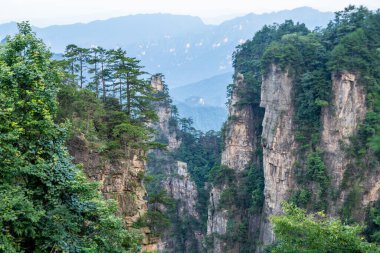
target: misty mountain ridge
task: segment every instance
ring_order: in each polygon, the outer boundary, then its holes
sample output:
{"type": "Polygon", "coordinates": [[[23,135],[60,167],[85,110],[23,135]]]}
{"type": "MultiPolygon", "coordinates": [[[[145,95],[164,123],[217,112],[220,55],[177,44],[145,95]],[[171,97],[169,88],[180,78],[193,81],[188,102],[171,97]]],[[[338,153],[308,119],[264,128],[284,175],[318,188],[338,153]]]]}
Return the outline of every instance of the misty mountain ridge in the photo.
{"type": "MultiPolygon", "coordinates": [[[[321,12],[309,7],[303,7],[295,9],[261,14],[250,14],[225,21],[218,25],[209,25],[204,23],[201,18],[187,15],[159,14],[139,14],[94,21],[89,23],[80,23],[68,25],[55,25],[42,28],[34,27],[33,30],[50,46],[52,51],[56,53],[62,53],[67,45],[72,43],[82,47],[101,46],[107,48],[123,47],[130,56],[140,59],[146,71],[152,74],[157,73],[163,73],[170,88],[173,98],[179,106],[179,111],[182,116],[193,118],[196,126],[200,129],[205,131],[219,128],[208,128],[212,126],[220,126],[227,117],[225,106],[227,85],[232,82],[232,55],[237,45],[241,44],[253,37],[255,33],[264,25],[283,22],[284,20],[291,19],[295,22],[305,23],[308,28],[312,29],[317,26],[324,26],[333,18],[334,14],[330,12],[321,12]],[[218,122],[209,123],[210,117],[198,116],[207,114],[212,115],[219,115],[212,120],[218,122]],[[202,100],[202,106],[190,99],[191,96],[202,100]]],[[[14,23],[0,24],[0,40],[8,34],[15,34],[18,26],[14,23]]]]}
{"type": "MultiPolygon", "coordinates": [[[[63,52],[66,45],[73,43],[83,47],[100,46],[108,48],[123,47],[131,56],[139,58],[146,67],[146,71],[153,73],[160,72],[165,74],[170,87],[175,87],[199,81],[220,74],[232,71],[232,53],[237,45],[251,38],[257,30],[266,24],[279,23],[287,19],[303,22],[310,28],[326,25],[329,20],[333,17],[333,13],[320,11],[307,7],[302,7],[297,9],[261,14],[250,14],[223,22],[219,25],[207,25],[198,17],[184,15],[162,14],[140,14],[95,21],[86,24],[80,23],[68,25],[55,25],[42,28],[34,27],[34,31],[51,47],[52,51],[58,53],[63,52]]],[[[16,32],[16,23],[0,24],[0,39],[8,34],[16,32]]]]}

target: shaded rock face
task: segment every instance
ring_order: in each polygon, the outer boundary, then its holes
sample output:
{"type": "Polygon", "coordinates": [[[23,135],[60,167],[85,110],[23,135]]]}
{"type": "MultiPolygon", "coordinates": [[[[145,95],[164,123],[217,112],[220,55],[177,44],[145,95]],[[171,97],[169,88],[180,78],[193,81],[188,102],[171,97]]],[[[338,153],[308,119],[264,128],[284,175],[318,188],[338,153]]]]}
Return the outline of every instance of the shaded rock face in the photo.
{"type": "Polygon", "coordinates": [[[332,79],[333,98],[330,106],[323,108],[322,115],[322,128],[321,143],[324,148],[325,156],[325,160],[328,165],[334,186],[338,188],[341,183],[343,178],[344,171],[350,161],[346,155],[339,142],[349,143],[349,138],[353,135],[357,128],[359,123],[364,119],[366,113],[365,94],[363,87],[358,84],[357,76],[349,73],[344,73],[340,75],[334,75],[332,79]]]}
{"type": "MultiPolygon", "coordinates": [[[[74,158],[73,162],[77,164],[83,164],[84,171],[89,178],[100,183],[102,192],[106,199],[113,199],[117,201],[119,215],[123,217],[127,226],[130,226],[147,211],[147,204],[145,199],[146,191],[142,182],[142,176],[145,170],[145,153],[141,150],[129,150],[120,158],[111,160],[104,157],[96,151],[92,150],[83,136],[76,136],[68,141],[68,149],[70,153],[74,158]]],[[[150,230],[144,227],[141,231],[145,236],[143,243],[143,248],[155,249],[157,246],[153,238],[149,238],[150,230]]]]}
{"type": "Polygon", "coordinates": [[[225,144],[225,149],[223,150],[221,163],[226,166],[235,170],[240,171],[246,168],[252,157],[254,138],[252,121],[253,119],[253,114],[252,107],[248,105],[244,105],[242,106],[238,105],[240,99],[239,95],[239,91],[244,91],[245,87],[244,78],[242,74],[237,74],[235,82],[235,87],[232,94],[229,109],[229,116],[231,119],[227,127],[227,130],[225,144]]]}
{"type": "MultiPolygon", "coordinates": [[[[240,105],[241,96],[245,91],[246,87],[243,74],[237,73],[236,75],[234,88],[231,97],[229,108],[229,121],[227,122],[225,143],[225,147],[222,154],[221,164],[235,170],[239,179],[239,173],[240,173],[248,166],[252,159],[252,154],[255,150],[254,143],[256,142],[254,132],[255,125],[253,111],[251,105],[240,105]]],[[[214,253],[226,252],[226,244],[218,237],[225,235],[227,231],[228,214],[229,210],[219,207],[219,205],[221,194],[226,187],[235,187],[233,186],[222,185],[216,186],[214,185],[211,190],[209,200],[207,228],[207,235],[212,236],[214,241],[213,250],[214,253]]],[[[234,183],[238,184],[238,180],[234,183]]]]}
{"type": "Polygon", "coordinates": [[[262,141],[263,149],[263,164],[265,183],[264,193],[265,199],[263,211],[264,218],[261,225],[260,238],[264,245],[268,245],[275,240],[271,225],[268,219],[271,215],[281,214],[281,203],[289,197],[289,190],[295,188],[295,181],[293,167],[296,160],[296,150],[295,135],[293,119],[294,115],[293,98],[293,81],[288,72],[280,70],[276,65],[271,65],[269,71],[262,81],[261,96],[261,101],[260,106],[265,108],[265,113],[263,123],[262,141]]]}
{"type": "MultiPolygon", "coordinates": [[[[157,123],[151,125],[156,130],[155,141],[162,141],[167,143],[167,151],[161,151],[157,150],[151,152],[160,163],[156,164],[148,164],[148,167],[165,175],[165,179],[161,182],[163,187],[168,193],[177,203],[176,218],[183,222],[189,219],[198,222],[200,216],[196,208],[198,201],[198,191],[195,183],[190,176],[186,163],[173,158],[173,154],[180,146],[182,142],[177,133],[177,126],[171,126],[172,112],[171,102],[168,96],[164,101],[155,102],[154,106],[159,119],[157,123]]],[[[190,238],[184,242],[184,252],[194,252],[194,247],[199,252],[203,252],[202,242],[204,237],[203,233],[195,228],[191,227],[187,234],[190,238]]],[[[173,235],[173,231],[170,229],[163,234],[158,243],[158,252],[175,252],[176,245],[180,244],[173,235]]],[[[154,75],[151,79],[151,87],[158,92],[165,92],[164,86],[160,75],[154,75]]]]}
{"type": "Polygon", "coordinates": [[[183,203],[179,206],[179,210],[180,215],[188,214],[193,217],[197,219],[200,217],[196,209],[196,205],[198,200],[198,194],[196,186],[194,182],[191,178],[187,168],[187,164],[181,161],[177,161],[176,170],[173,174],[173,176],[167,179],[164,184],[165,187],[170,196],[176,200],[183,201],[183,203]]]}
{"type": "MultiPolygon", "coordinates": [[[[163,186],[172,198],[177,201],[177,207],[176,214],[179,219],[187,219],[189,218],[199,222],[199,214],[196,208],[198,200],[198,192],[195,184],[188,171],[186,163],[179,161],[170,161],[172,171],[165,181],[163,182],[163,186]]],[[[191,239],[185,241],[184,252],[194,252],[196,247],[196,252],[203,252],[202,242],[204,238],[203,233],[190,227],[191,231],[187,231],[190,235],[191,239]]],[[[174,249],[177,242],[171,231],[167,231],[160,240],[158,244],[158,252],[176,252],[174,249]]]]}
{"type": "MultiPolygon", "coordinates": [[[[332,76],[332,92],[333,96],[331,101],[330,106],[323,108],[322,113],[322,124],[321,143],[324,153],[324,160],[328,170],[332,185],[335,189],[339,189],[342,182],[344,173],[351,161],[346,155],[341,144],[349,144],[349,138],[355,133],[359,123],[365,118],[366,111],[365,96],[364,88],[358,82],[358,77],[350,73],[343,73],[341,74],[336,74],[332,76]]],[[[330,214],[336,215],[344,199],[345,191],[342,191],[341,195],[335,205],[330,205],[330,214]]]]}
{"type": "MultiPolygon", "coordinates": [[[[345,72],[332,75],[332,92],[333,96],[331,101],[330,106],[323,108],[322,113],[322,124],[321,145],[324,152],[324,159],[331,181],[332,187],[336,189],[340,189],[344,174],[352,162],[352,158],[346,156],[343,146],[350,144],[349,138],[355,134],[359,125],[364,120],[367,111],[366,106],[366,94],[363,86],[360,84],[358,75],[352,73],[345,72]]],[[[363,189],[361,203],[363,209],[373,202],[380,198],[380,167],[378,163],[371,169],[363,171],[363,175],[364,180],[361,186],[363,189]]],[[[329,205],[329,214],[333,215],[337,215],[350,189],[341,191],[339,198],[334,203],[329,205]]],[[[364,213],[360,215],[364,218],[364,213]]]]}
{"type": "Polygon", "coordinates": [[[225,187],[212,187],[210,194],[208,210],[207,233],[207,235],[213,237],[213,253],[219,253],[224,252],[224,248],[226,247],[226,243],[222,241],[219,237],[221,235],[225,235],[227,231],[228,210],[219,208],[219,205],[221,194],[225,187]]]}
{"type": "MultiPolygon", "coordinates": [[[[155,123],[153,127],[159,130],[156,136],[156,139],[160,139],[163,138],[167,139],[169,152],[178,148],[181,144],[181,140],[177,136],[176,131],[171,131],[170,126],[170,120],[172,116],[172,109],[170,103],[163,102],[159,102],[155,103],[155,107],[158,118],[159,118],[158,123],[155,123]]],[[[151,77],[151,85],[154,90],[158,92],[163,92],[164,90],[162,79],[159,75],[155,75],[151,77]]]]}

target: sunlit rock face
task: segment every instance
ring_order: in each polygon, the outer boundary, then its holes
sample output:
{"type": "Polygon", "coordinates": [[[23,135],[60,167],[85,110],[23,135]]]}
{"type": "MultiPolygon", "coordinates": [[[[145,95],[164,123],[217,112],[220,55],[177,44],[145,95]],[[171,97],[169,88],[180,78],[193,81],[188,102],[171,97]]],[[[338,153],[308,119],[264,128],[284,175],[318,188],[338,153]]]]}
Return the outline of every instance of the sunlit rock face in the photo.
{"type": "Polygon", "coordinates": [[[265,183],[264,196],[265,194],[265,200],[263,212],[264,217],[261,224],[260,238],[264,245],[268,245],[274,241],[274,236],[271,223],[269,221],[269,216],[282,213],[281,203],[289,197],[289,190],[295,188],[295,181],[293,168],[296,160],[296,147],[294,125],[293,119],[294,115],[293,88],[294,84],[287,70],[281,70],[277,65],[271,65],[269,71],[263,79],[261,90],[261,101],[260,106],[266,109],[263,122],[262,142],[263,150],[263,164],[265,183]]]}
{"type": "MultiPolygon", "coordinates": [[[[367,110],[366,101],[366,93],[364,87],[360,82],[360,75],[356,73],[342,72],[344,73],[336,73],[332,75],[332,96],[331,103],[322,110],[322,124],[321,147],[324,152],[324,159],[331,181],[333,189],[340,189],[343,181],[345,172],[353,162],[353,158],[347,156],[344,147],[350,145],[350,137],[355,135],[360,124],[365,118],[367,110]]],[[[378,164],[363,171],[362,175],[363,179],[361,197],[361,205],[364,211],[366,206],[380,198],[380,168],[378,164]]],[[[343,189],[333,204],[330,200],[328,213],[332,215],[337,215],[352,187],[348,189],[343,189]]],[[[356,212],[358,219],[364,219],[364,212],[356,212]]]]}
{"type": "MultiPolygon", "coordinates": [[[[254,132],[257,122],[253,122],[255,118],[253,113],[252,106],[247,104],[245,105],[241,104],[242,99],[247,89],[243,74],[237,73],[235,79],[234,85],[229,104],[229,119],[227,122],[225,133],[225,145],[222,153],[221,164],[235,170],[239,179],[239,173],[240,173],[248,166],[252,159],[253,153],[256,149],[254,145],[256,141],[254,132]]],[[[220,198],[223,191],[228,187],[235,187],[232,185],[214,185],[211,190],[209,200],[207,230],[207,234],[209,237],[213,237],[213,253],[219,253],[226,252],[226,243],[218,237],[225,235],[227,231],[227,223],[229,218],[234,219],[236,223],[240,220],[236,217],[228,217],[229,210],[219,206],[220,198]]],[[[239,184],[238,180],[233,184],[239,184]]],[[[233,253],[238,249],[232,249],[233,253]]]]}
{"type": "MultiPolygon", "coordinates": [[[[154,139],[167,144],[167,151],[156,150],[151,152],[155,159],[162,162],[156,163],[148,163],[148,169],[164,174],[165,179],[161,182],[163,188],[167,191],[168,195],[176,201],[177,215],[177,219],[183,222],[189,219],[198,222],[200,217],[197,209],[198,197],[198,190],[195,183],[190,176],[186,163],[181,161],[174,160],[173,153],[180,147],[182,140],[178,137],[177,126],[173,124],[172,118],[173,110],[169,96],[162,101],[156,101],[153,105],[158,116],[158,121],[150,125],[156,131],[154,139]]],[[[203,252],[204,249],[203,244],[204,234],[200,231],[191,226],[188,228],[192,231],[187,231],[188,239],[184,242],[179,242],[173,234],[176,228],[169,228],[163,234],[158,242],[157,248],[158,252],[172,253],[176,253],[176,248],[181,243],[183,243],[183,249],[185,253],[194,251],[194,247],[199,252],[203,252]]],[[[166,92],[161,75],[153,75],[151,79],[151,87],[158,93],[166,92]]]]}
{"type": "MultiPolygon", "coordinates": [[[[142,176],[145,170],[145,153],[141,150],[133,149],[129,149],[119,158],[112,160],[103,156],[97,151],[91,148],[89,144],[83,136],[77,136],[72,138],[68,142],[68,148],[70,153],[74,159],[74,163],[83,164],[84,171],[89,178],[100,183],[102,192],[106,199],[113,199],[117,201],[119,215],[124,218],[127,226],[131,226],[137,219],[146,213],[147,209],[147,204],[145,199],[146,195],[146,191],[142,181],[142,176]]],[[[144,235],[143,244],[143,249],[157,249],[156,239],[150,237],[150,232],[148,228],[142,228],[141,231],[144,235]]]]}

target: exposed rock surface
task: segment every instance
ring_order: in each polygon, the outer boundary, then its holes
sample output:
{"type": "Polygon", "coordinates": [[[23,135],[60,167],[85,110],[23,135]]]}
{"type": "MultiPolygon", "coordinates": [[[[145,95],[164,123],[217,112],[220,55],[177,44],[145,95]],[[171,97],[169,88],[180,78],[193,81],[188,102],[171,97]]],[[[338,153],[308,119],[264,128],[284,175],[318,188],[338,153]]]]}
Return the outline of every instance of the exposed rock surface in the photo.
{"type": "Polygon", "coordinates": [[[168,178],[164,184],[169,194],[176,200],[183,201],[183,202],[179,207],[179,213],[182,214],[188,213],[188,214],[197,219],[200,217],[196,209],[198,198],[198,194],[196,186],[194,182],[191,178],[188,172],[187,165],[185,162],[177,161],[176,171],[172,175],[172,176],[168,178]]]}
{"type": "Polygon", "coordinates": [[[296,148],[294,126],[293,119],[294,115],[293,100],[293,81],[288,71],[284,71],[275,65],[271,65],[269,71],[262,81],[261,96],[261,101],[260,106],[265,108],[265,114],[263,122],[262,142],[263,148],[263,164],[265,183],[264,195],[265,197],[264,210],[264,218],[262,222],[260,236],[261,240],[264,245],[268,245],[275,240],[271,225],[268,219],[271,215],[281,214],[281,203],[288,198],[289,190],[295,188],[295,183],[293,167],[296,160],[296,148]]]}
{"type": "MultiPolygon", "coordinates": [[[[234,170],[238,173],[244,170],[252,159],[252,154],[255,148],[254,147],[255,140],[254,136],[254,117],[251,105],[240,105],[241,97],[247,88],[242,74],[237,73],[229,107],[229,120],[227,124],[226,131],[225,147],[222,154],[221,164],[234,170]]],[[[218,237],[225,235],[227,231],[228,213],[227,209],[219,207],[220,198],[222,191],[228,186],[224,185],[214,185],[211,190],[210,194],[208,211],[207,234],[208,236],[212,236],[214,241],[213,250],[214,253],[218,253],[225,252],[225,243],[218,237]]]]}
{"type": "MultiPolygon", "coordinates": [[[[364,120],[367,111],[366,102],[366,93],[363,86],[360,82],[358,74],[344,72],[332,75],[332,98],[330,106],[323,108],[322,113],[322,126],[321,145],[324,152],[324,159],[326,164],[333,188],[340,189],[344,176],[345,172],[353,161],[351,157],[348,158],[342,146],[350,144],[350,139],[356,132],[359,125],[364,120]]],[[[373,167],[362,172],[363,182],[361,186],[363,190],[361,203],[363,210],[371,203],[380,198],[380,168],[378,164],[376,165],[366,165],[373,167]]],[[[350,189],[346,189],[341,191],[339,198],[329,205],[329,215],[337,215],[350,189]]]]}
{"type": "MultiPolygon", "coordinates": [[[[163,183],[163,186],[171,197],[177,201],[177,219],[190,219],[197,221],[199,220],[199,214],[197,210],[198,194],[197,188],[188,171],[186,163],[179,161],[171,161],[172,168],[171,172],[163,183]]],[[[184,252],[193,252],[195,247],[197,251],[195,252],[203,252],[203,247],[202,243],[204,236],[202,232],[198,230],[193,230],[191,231],[187,231],[192,239],[186,240],[185,239],[184,252]]],[[[175,245],[177,242],[171,231],[167,231],[162,237],[158,244],[158,252],[175,252],[175,245]]],[[[191,226],[189,229],[193,229],[191,226]]]]}
{"type": "MultiPolygon", "coordinates": [[[[322,126],[321,143],[324,153],[324,158],[332,184],[335,189],[339,189],[343,179],[344,173],[351,161],[346,155],[342,147],[343,144],[349,144],[349,138],[355,133],[359,123],[364,119],[366,112],[365,95],[364,88],[358,82],[358,77],[354,74],[346,73],[332,75],[332,92],[333,96],[331,101],[330,106],[323,108],[322,113],[322,126]]],[[[331,214],[336,216],[344,198],[345,191],[342,191],[341,195],[338,201],[335,205],[329,205],[331,214]]]]}
{"type": "MultiPolygon", "coordinates": [[[[83,136],[76,136],[68,141],[68,148],[70,153],[74,159],[74,163],[83,164],[85,172],[89,178],[100,183],[102,192],[106,199],[114,199],[118,202],[119,213],[124,219],[127,225],[130,226],[147,211],[147,204],[145,199],[146,191],[142,182],[142,178],[145,168],[144,152],[140,150],[129,150],[120,158],[111,160],[103,156],[98,152],[92,149],[83,136]]],[[[157,246],[155,238],[149,238],[150,230],[142,227],[141,231],[145,236],[143,243],[143,250],[150,249],[155,250],[157,246]]]]}
{"type": "MultiPolygon", "coordinates": [[[[160,140],[164,138],[167,142],[169,151],[172,151],[178,148],[181,144],[181,140],[177,136],[176,130],[175,132],[170,125],[170,121],[172,116],[172,108],[169,100],[165,99],[164,101],[160,101],[155,103],[155,108],[158,118],[158,123],[154,123],[154,129],[158,130],[156,135],[156,139],[160,140]]],[[[152,88],[158,92],[164,92],[164,85],[162,79],[159,75],[153,75],[151,79],[151,84],[152,88]]]]}
{"type": "MultiPolygon", "coordinates": [[[[156,130],[155,141],[167,142],[167,151],[152,151],[150,154],[154,156],[154,160],[159,161],[155,163],[148,163],[148,168],[152,171],[163,174],[165,178],[161,183],[168,193],[170,197],[177,201],[176,218],[184,222],[189,219],[199,222],[199,214],[196,208],[198,200],[198,190],[188,171],[187,164],[181,161],[177,161],[173,156],[174,152],[179,148],[182,142],[177,133],[178,126],[172,120],[173,112],[171,102],[163,83],[162,79],[160,75],[154,75],[151,79],[152,88],[159,93],[164,94],[165,99],[162,101],[155,102],[154,106],[159,118],[158,122],[153,124],[153,128],[156,130]]],[[[184,252],[193,252],[191,249],[197,248],[197,252],[203,252],[203,248],[202,243],[204,236],[201,231],[199,231],[190,226],[191,231],[187,231],[190,238],[184,241],[184,252]]],[[[158,252],[171,252],[176,253],[175,248],[179,243],[173,235],[173,231],[169,229],[163,235],[158,243],[158,252]]]]}
{"type": "Polygon", "coordinates": [[[254,141],[253,126],[252,122],[253,116],[252,107],[248,105],[239,105],[240,100],[239,93],[244,91],[246,87],[244,82],[244,78],[242,74],[237,74],[235,82],[235,86],[231,96],[231,99],[229,109],[229,115],[230,119],[227,128],[225,144],[225,148],[223,151],[221,164],[238,171],[243,171],[252,158],[253,145],[254,141]]]}
{"type": "Polygon", "coordinates": [[[212,187],[210,194],[208,212],[207,231],[207,235],[213,237],[213,251],[211,252],[217,253],[221,253],[226,245],[223,241],[219,239],[220,235],[224,235],[226,233],[227,229],[228,214],[228,210],[219,208],[220,197],[224,187],[212,187]]]}

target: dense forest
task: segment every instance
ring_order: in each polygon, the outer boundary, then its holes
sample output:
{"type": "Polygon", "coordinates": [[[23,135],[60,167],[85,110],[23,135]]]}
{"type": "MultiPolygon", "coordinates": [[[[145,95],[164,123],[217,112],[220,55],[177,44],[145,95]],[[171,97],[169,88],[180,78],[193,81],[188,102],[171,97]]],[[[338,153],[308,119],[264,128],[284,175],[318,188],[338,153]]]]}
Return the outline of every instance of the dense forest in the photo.
{"type": "Polygon", "coordinates": [[[288,20],[283,23],[264,26],[252,39],[237,47],[233,56],[236,80],[240,74],[244,76],[244,86],[238,87],[235,82],[228,87],[229,107],[249,108],[255,116],[253,135],[255,149],[248,164],[240,172],[222,164],[222,153],[226,148],[229,128],[240,120],[231,115],[221,130],[203,133],[192,126],[192,120],[180,117],[170,98],[167,85],[163,82],[163,91],[155,90],[149,77],[138,60],[128,56],[124,49],[82,48],[72,44],[68,45],[62,59],[56,60],[42,40],[38,39],[27,22],[18,23],[19,33],[6,39],[0,48],[0,252],[143,252],[147,229],[151,238],[170,238],[174,244],[170,252],[214,252],[214,241],[221,240],[225,245],[225,252],[255,252],[258,248],[263,252],[380,252],[380,199],[363,208],[360,203],[367,176],[378,174],[380,150],[380,11],[371,11],[363,7],[350,6],[338,13],[328,26],[310,31],[305,25],[288,20]],[[291,190],[289,198],[282,204],[283,214],[269,217],[277,240],[272,244],[263,246],[259,237],[259,228],[252,220],[262,216],[265,197],[265,184],[262,143],[267,141],[261,137],[265,110],[261,105],[262,82],[274,64],[294,79],[294,117],[297,160],[295,166],[296,187],[291,190]],[[330,106],[333,96],[332,77],[348,72],[356,74],[365,91],[366,116],[348,143],[341,143],[350,163],[338,188],[334,188],[320,141],[322,133],[322,113],[330,106]],[[147,173],[139,171],[130,182],[131,200],[121,202],[116,196],[104,197],[104,185],[87,175],[85,165],[74,162],[67,149],[75,149],[75,138],[79,138],[103,161],[116,161],[133,160],[137,151],[142,156],[143,164],[147,163],[147,173]],[[184,178],[172,169],[178,160],[184,163],[196,190],[196,219],[181,208],[186,199],[175,199],[164,186],[173,177],[184,178]],[[119,211],[121,203],[128,210],[132,208],[135,197],[133,192],[139,184],[146,186],[147,210],[130,224],[126,220],[129,211],[119,211]],[[208,234],[210,213],[226,210],[228,221],[224,235],[208,234]],[[157,130],[160,120],[157,108],[165,108],[170,111],[167,133],[165,129],[157,130]],[[218,206],[213,209],[210,205],[210,197],[213,187],[222,188],[218,206]],[[342,192],[347,192],[335,218],[327,213],[341,196],[342,192]],[[179,145],[170,150],[169,136],[174,134],[179,145]],[[237,102],[233,100],[233,94],[240,98],[237,102]]]}

